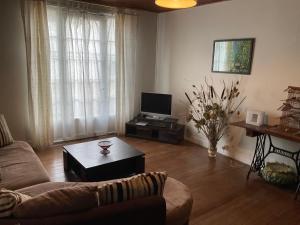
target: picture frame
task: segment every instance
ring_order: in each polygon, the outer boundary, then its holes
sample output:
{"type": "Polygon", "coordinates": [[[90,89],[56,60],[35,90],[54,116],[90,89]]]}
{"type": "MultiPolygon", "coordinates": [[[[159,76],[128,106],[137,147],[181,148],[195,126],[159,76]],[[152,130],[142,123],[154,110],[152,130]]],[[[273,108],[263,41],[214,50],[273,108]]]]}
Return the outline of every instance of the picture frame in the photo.
{"type": "Polygon", "coordinates": [[[264,124],[265,112],[253,110],[247,110],[246,119],[246,124],[248,124],[256,126],[262,126],[264,124]]]}
{"type": "Polygon", "coordinates": [[[212,64],[211,71],[215,73],[227,73],[234,74],[249,75],[251,74],[253,57],[254,52],[255,38],[242,38],[240,39],[229,39],[215,40],[213,44],[213,51],[212,64]]]}

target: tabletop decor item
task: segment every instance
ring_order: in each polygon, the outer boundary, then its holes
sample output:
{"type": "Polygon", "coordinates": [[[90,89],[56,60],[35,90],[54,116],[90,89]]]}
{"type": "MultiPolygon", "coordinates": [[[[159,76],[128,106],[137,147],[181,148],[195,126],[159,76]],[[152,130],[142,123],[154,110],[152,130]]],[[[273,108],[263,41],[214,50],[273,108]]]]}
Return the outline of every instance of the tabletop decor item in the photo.
{"type": "Polygon", "coordinates": [[[293,167],[290,166],[283,163],[275,162],[268,162],[266,166],[265,167],[261,169],[261,174],[264,179],[265,180],[269,183],[270,183],[281,186],[287,186],[291,185],[296,184],[297,180],[297,176],[293,167]]]}
{"type": "Polygon", "coordinates": [[[224,73],[241,74],[249,75],[251,72],[252,63],[254,47],[255,39],[253,38],[246,38],[242,39],[238,39],[216,40],[214,42],[213,51],[212,72],[224,73]]]}
{"type": "Polygon", "coordinates": [[[101,154],[106,155],[110,153],[111,152],[107,149],[112,145],[111,141],[107,140],[102,140],[104,141],[101,141],[97,144],[102,148],[101,153],[101,154]]]}
{"type": "Polygon", "coordinates": [[[254,110],[247,110],[246,119],[246,123],[251,125],[258,126],[262,126],[264,124],[265,112],[254,110]]]}
{"type": "Polygon", "coordinates": [[[193,84],[193,97],[190,97],[186,92],[185,94],[189,102],[189,112],[188,116],[187,121],[193,121],[198,132],[202,132],[206,137],[209,143],[208,156],[214,158],[216,157],[218,141],[221,139],[229,125],[229,121],[234,114],[245,99],[245,97],[239,98],[240,93],[238,87],[240,81],[232,82],[228,87],[223,80],[223,89],[220,95],[219,95],[213,86],[214,85],[208,84],[205,80],[205,84],[200,86],[200,88],[193,84]]]}
{"type": "Polygon", "coordinates": [[[288,86],[288,88],[284,91],[289,93],[288,94],[287,99],[283,100],[283,104],[282,105],[278,110],[282,110],[282,115],[280,118],[280,122],[281,128],[283,128],[286,132],[293,131],[291,132],[296,131],[296,133],[299,133],[300,125],[300,87],[298,87],[288,86]]]}

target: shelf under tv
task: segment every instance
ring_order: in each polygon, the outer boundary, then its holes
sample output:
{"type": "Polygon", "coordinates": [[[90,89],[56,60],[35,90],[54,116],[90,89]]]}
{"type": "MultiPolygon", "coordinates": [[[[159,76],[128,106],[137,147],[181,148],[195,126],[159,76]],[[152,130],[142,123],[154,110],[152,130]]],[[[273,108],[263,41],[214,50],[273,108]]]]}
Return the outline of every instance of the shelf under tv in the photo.
{"type": "Polygon", "coordinates": [[[184,138],[184,130],[185,126],[176,122],[179,120],[172,118],[166,118],[163,120],[148,119],[140,115],[132,120],[126,123],[126,136],[146,139],[150,140],[154,140],[163,142],[175,144],[179,144],[184,138]],[[139,125],[140,122],[145,122],[147,125],[139,125]]]}

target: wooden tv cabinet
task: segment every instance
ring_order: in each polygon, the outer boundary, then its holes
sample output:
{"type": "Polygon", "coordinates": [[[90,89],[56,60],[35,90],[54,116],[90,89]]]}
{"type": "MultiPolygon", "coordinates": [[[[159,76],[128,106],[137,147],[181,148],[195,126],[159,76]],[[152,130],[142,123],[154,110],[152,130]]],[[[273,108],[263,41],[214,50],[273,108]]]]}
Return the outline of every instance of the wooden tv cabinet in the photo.
{"type": "Polygon", "coordinates": [[[139,116],[126,123],[126,136],[130,137],[134,137],[152,140],[175,144],[179,144],[184,138],[184,134],[185,126],[177,123],[177,119],[167,118],[163,120],[157,120],[144,118],[144,117],[139,116]],[[143,122],[148,123],[145,125],[138,125],[139,122],[143,122]]]}

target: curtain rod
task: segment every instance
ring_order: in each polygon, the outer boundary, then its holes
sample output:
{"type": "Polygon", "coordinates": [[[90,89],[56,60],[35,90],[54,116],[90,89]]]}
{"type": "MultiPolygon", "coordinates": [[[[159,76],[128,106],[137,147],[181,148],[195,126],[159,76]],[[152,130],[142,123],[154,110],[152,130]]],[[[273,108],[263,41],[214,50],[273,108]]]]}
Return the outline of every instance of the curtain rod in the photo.
{"type": "MultiPolygon", "coordinates": [[[[110,6],[99,4],[88,2],[80,0],[47,0],[47,4],[48,2],[50,5],[59,6],[63,6],[67,7],[69,4],[70,2],[71,4],[74,3],[78,5],[75,8],[73,5],[73,8],[83,9],[80,6],[80,5],[97,7],[97,8],[102,9],[104,9],[111,13],[118,13],[118,12],[129,15],[137,15],[137,12],[134,10],[126,8],[122,8],[110,6]]],[[[94,9],[91,10],[95,10],[95,7],[94,9]]]]}

